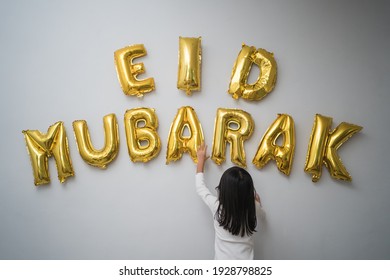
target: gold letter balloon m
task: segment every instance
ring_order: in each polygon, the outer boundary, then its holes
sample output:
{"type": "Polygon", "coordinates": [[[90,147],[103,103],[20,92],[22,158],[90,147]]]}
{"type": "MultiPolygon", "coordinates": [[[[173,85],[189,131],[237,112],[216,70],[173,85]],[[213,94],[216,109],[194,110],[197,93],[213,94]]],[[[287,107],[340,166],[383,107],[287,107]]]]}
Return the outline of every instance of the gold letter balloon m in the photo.
{"type": "Polygon", "coordinates": [[[46,134],[44,134],[37,130],[29,130],[23,131],[28,152],[29,153],[33,170],[34,180],[34,184],[37,185],[47,184],[50,182],[50,178],[48,166],[48,157],[54,156],[56,163],[58,174],[58,178],[62,184],[67,177],[74,176],[74,173],[68,147],[68,142],[63,122],[58,122],[51,126],[50,126],[46,134]]]}

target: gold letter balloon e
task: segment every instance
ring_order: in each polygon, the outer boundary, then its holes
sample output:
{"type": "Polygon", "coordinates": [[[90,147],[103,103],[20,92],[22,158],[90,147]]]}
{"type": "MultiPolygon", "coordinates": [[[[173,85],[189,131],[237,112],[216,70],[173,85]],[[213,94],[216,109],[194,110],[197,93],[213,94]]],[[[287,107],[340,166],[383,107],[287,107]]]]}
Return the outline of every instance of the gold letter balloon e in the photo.
{"type": "Polygon", "coordinates": [[[147,54],[146,50],[143,44],[135,44],[137,45],[128,46],[124,48],[118,50],[114,52],[115,64],[117,73],[120,84],[123,91],[126,95],[135,95],[138,97],[143,97],[143,94],[153,91],[155,87],[153,78],[149,78],[142,80],[137,80],[137,75],[145,72],[144,65],[145,64],[141,63],[133,64],[133,59],[144,56],[147,54]]]}

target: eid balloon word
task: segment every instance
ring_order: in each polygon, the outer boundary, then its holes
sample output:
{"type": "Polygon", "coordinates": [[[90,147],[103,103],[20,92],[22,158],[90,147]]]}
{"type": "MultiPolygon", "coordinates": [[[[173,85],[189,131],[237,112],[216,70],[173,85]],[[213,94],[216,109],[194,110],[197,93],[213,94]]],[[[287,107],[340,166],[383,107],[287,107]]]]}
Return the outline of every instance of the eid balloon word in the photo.
{"type": "MultiPolygon", "coordinates": [[[[265,97],[268,93],[272,91],[276,83],[277,67],[273,54],[263,49],[257,49],[253,46],[248,46],[243,44],[241,49],[234,64],[229,85],[228,92],[235,99],[241,97],[250,101],[259,100],[265,97]],[[260,72],[256,81],[252,84],[248,84],[248,78],[253,64],[258,65],[260,72]]],[[[137,79],[137,75],[145,72],[145,68],[143,63],[134,64],[133,59],[141,57],[147,54],[146,50],[143,44],[136,44],[115,51],[114,55],[117,74],[119,82],[123,91],[127,95],[142,97],[146,93],[153,91],[155,89],[154,78],[149,78],[142,80],[137,79]]],[[[179,60],[178,67],[177,88],[184,91],[187,95],[191,95],[193,91],[200,91],[201,87],[201,37],[193,38],[179,37],[179,60]]]]}
{"type": "MultiPolygon", "coordinates": [[[[312,175],[312,182],[320,180],[323,163],[328,168],[332,177],[336,179],[350,181],[351,177],[338,156],[337,149],[363,127],[343,122],[330,132],[332,118],[316,114],[308,147],[305,171],[312,175]]],[[[49,183],[50,179],[48,167],[48,158],[53,156],[56,162],[59,181],[64,182],[67,178],[74,175],[68,144],[68,139],[63,122],[59,121],[48,128],[47,134],[36,130],[29,130],[23,131],[32,166],[35,186],[49,183]]],[[[238,109],[218,108],[216,113],[212,146],[211,158],[218,166],[225,161],[227,143],[230,143],[230,157],[232,162],[239,166],[246,167],[246,155],[243,143],[251,137],[255,123],[251,116],[248,112],[238,109]]],[[[124,117],[124,124],[129,156],[132,162],[147,162],[157,157],[161,149],[161,142],[158,132],[158,118],[154,109],[142,107],[126,110],[124,117]]],[[[289,175],[291,171],[295,147],[295,125],[292,117],[286,114],[279,114],[260,140],[257,151],[252,160],[253,164],[258,168],[262,168],[271,160],[275,161],[278,169],[284,174],[289,175]],[[282,144],[276,144],[280,136],[282,144]]],[[[166,158],[166,164],[180,159],[184,153],[188,153],[196,164],[196,149],[204,141],[204,137],[201,124],[194,109],[189,106],[180,107],[171,125],[167,141],[166,158]],[[185,128],[189,133],[185,135],[185,128]]],[[[104,133],[104,148],[96,149],[91,142],[87,122],[83,120],[77,120],[73,122],[73,127],[75,138],[80,155],[86,163],[99,168],[105,168],[117,157],[119,150],[119,138],[117,118],[113,113],[103,117],[104,133]]]]}

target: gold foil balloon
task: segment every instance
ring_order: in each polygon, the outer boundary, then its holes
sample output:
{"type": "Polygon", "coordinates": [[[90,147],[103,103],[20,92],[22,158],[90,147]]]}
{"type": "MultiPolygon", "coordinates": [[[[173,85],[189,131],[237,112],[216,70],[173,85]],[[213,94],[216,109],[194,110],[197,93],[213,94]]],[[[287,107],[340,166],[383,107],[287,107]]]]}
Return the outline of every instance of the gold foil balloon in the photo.
{"type": "Polygon", "coordinates": [[[256,154],[252,162],[256,167],[261,168],[265,166],[271,159],[276,161],[277,166],[280,171],[289,176],[291,170],[295,147],[295,131],[294,122],[291,116],[284,114],[278,114],[277,119],[273,123],[267,130],[262,139],[260,143],[256,154]],[[284,140],[280,146],[277,143],[278,138],[282,136],[284,140]]]}
{"type": "Polygon", "coordinates": [[[161,147],[159,136],[157,132],[158,124],[158,119],[155,113],[155,110],[151,108],[134,108],[125,112],[124,119],[125,127],[128,150],[130,158],[133,162],[147,162],[153,159],[159,154],[161,147]]]}
{"type": "Polygon", "coordinates": [[[95,166],[103,169],[116,158],[119,150],[119,133],[117,121],[115,114],[110,114],[103,117],[104,131],[104,135],[105,143],[103,148],[99,150],[95,149],[92,145],[88,128],[86,120],[78,120],[73,122],[73,127],[78,148],[80,154],[84,161],[93,166],[95,166]]]}
{"type": "Polygon", "coordinates": [[[250,114],[242,110],[236,109],[230,109],[218,108],[215,122],[213,143],[212,148],[212,153],[211,157],[213,161],[219,165],[225,161],[226,147],[228,141],[230,144],[230,151],[231,161],[237,165],[244,167],[246,167],[246,159],[244,147],[244,141],[248,139],[253,132],[254,126],[254,122],[250,114]]]}
{"type": "Polygon", "coordinates": [[[191,38],[179,37],[179,56],[178,73],[177,88],[185,91],[187,95],[191,95],[191,91],[200,91],[201,69],[201,37],[197,38],[191,38]]]}
{"type": "Polygon", "coordinates": [[[240,52],[233,67],[228,93],[231,94],[234,99],[241,97],[248,100],[259,100],[266,96],[270,92],[272,91],[276,82],[277,72],[277,65],[272,53],[270,53],[263,49],[257,49],[254,47],[243,44],[240,52]],[[248,76],[251,70],[253,64],[255,64],[259,67],[260,73],[255,83],[253,84],[248,84],[248,76]]]}
{"type": "Polygon", "coordinates": [[[133,64],[133,59],[144,56],[147,54],[146,50],[143,44],[135,44],[137,45],[128,46],[124,48],[117,50],[114,54],[116,69],[119,81],[123,91],[127,95],[135,95],[141,97],[146,93],[153,91],[155,87],[153,78],[149,78],[142,80],[137,80],[137,75],[141,74],[145,72],[144,65],[145,64],[141,63],[133,64]]]}
{"type": "Polygon", "coordinates": [[[42,134],[39,130],[29,130],[23,131],[28,152],[30,156],[33,172],[35,185],[40,185],[50,183],[50,178],[48,164],[48,159],[50,156],[54,156],[56,163],[59,181],[62,183],[69,177],[74,175],[74,173],[70,156],[67,137],[63,122],[58,122],[51,126],[50,126],[46,134],[42,134]]]}
{"type": "Polygon", "coordinates": [[[332,118],[316,114],[311,136],[309,143],[305,166],[305,172],[306,172],[312,175],[312,181],[316,182],[320,179],[322,172],[322,164],[325,163],[325,165],[329,170],[331,176],[336,179],[340,180],[351,181],[352,179],[342,162],[337,153],[338,148],[351,137],[363,128],[360,126],[343,122],[331,132],[330,130],[332,123],[332,118]]]}
{"type": "Polygon", "coordinates": [[[204,142],[204,137],[202,128],[197,116],[193,108],[188,106],[179,108],[174,120],[171,125],[168,140],[166,160],[166,163],[169,164],[169,162],[179,160],[184,152],[188,152],[192,158],[195,163],[197,163],[197,156],[196,152],[199,145],[204,142]],[[185,134],[187,128],[188,135],[185,134]]]}

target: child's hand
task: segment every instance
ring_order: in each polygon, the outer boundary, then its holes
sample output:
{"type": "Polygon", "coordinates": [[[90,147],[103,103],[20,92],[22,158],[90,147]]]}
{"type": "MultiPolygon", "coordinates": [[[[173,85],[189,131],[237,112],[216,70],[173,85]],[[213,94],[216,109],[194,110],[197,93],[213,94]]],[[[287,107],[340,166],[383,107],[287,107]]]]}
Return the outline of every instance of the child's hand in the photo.
{"type": "Polygon", "coordinates": [[[206,146],[203,142],[200,146],[198,146],[197,152],[197,156],[198,162],[201,161],[205,161],[210,157],[208,156],[207,155],[207,144],[206,146]]]}
{"type": "Polygon", "coordinates": [[[203,143],[198,147],[197,152],[197,173],[202,173],[204,172],[204,168],[205,162],[209,157],[207,154],[207,145],[206,145],[203,143]]]}
{"type": "Polygon", "coordinates": [[[255,199],[258,203],[259,201],[260,206],[262,206],[261,203],[260,197],[256,191],[255,194],[255,199]]]}

